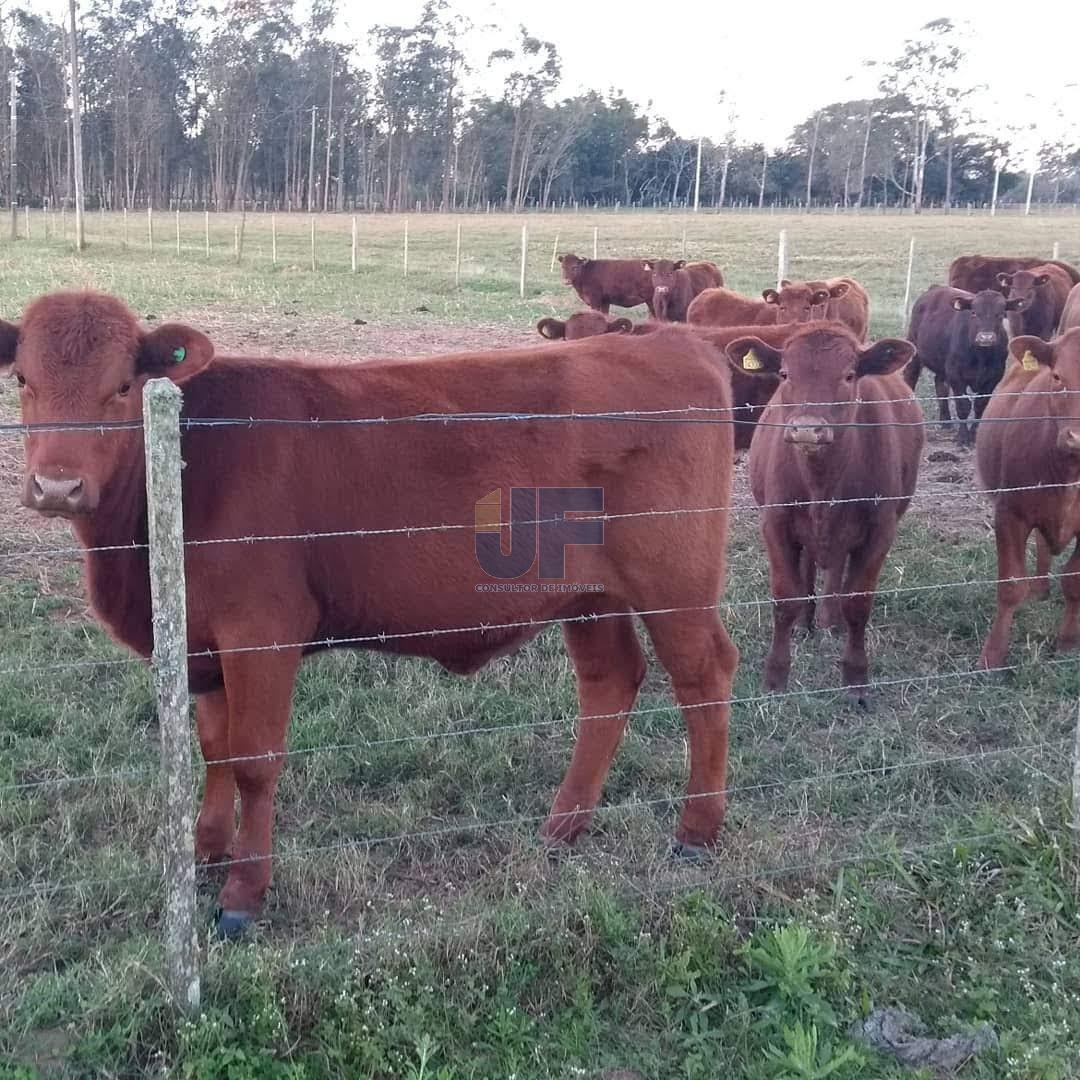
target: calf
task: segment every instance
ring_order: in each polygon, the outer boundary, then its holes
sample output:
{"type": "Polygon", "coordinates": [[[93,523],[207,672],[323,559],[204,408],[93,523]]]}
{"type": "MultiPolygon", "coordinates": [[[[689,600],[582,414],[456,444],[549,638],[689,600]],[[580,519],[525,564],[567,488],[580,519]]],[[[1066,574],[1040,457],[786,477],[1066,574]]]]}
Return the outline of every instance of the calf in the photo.
{"type": "Polygon", "coordinates": [[[1059,333],[1063,334],[1066,331],[1073,328],[1080,327],[1080,284],[1071,289],[1064,307],[1059,325],[1059,333]]]}
{"type": "Polygon", "coordinates": [[[864,347],[849,330],[812,322],[800,328],[779,351],[753,335],[737,339],[726,347],[730,362],[741,372],[778,374],[781,385],[764,412],[748,454],[752,494],[762,509],[761,529],[768,556],[773,600],[773,637],[764,672],[764,688],[769,691],[785,689],[790,674],[792,629],[801,615],[812,626],[816,569],[824,569],[828,593],[843,593],[841,610],[849,632],[841,670],[850,696],[864,703],[868,668],[865,635],[878,577],[914,490],[923,440],[922,410],[898,373],[914,352],[907,341],[885,339],[864,347]]]}
{"type": "MultiPolygon", "coordinates": [[[[596,310],[572,314],[565,322],[548,316],[538,321],[536,328],[540,336],[552,340],[575,340],[607,333],[639,333],[640,331],[630,319],[623,317],[612,319],[596,310]]],[[[642,326],[650,326],[653,324],[638,324],[642,326]]]]}
{"type": "Polygon", "coordinates": [[[842,277],[824,281],[794,282],[784,279],[778,289],[765,289],[762,295],[766,303],[777,306],[776,322],[780,323],[809,321],[813,319],[825,319],[842,322],[861,340],[865,339],[869,326],[869,296],[865,289],[852,278],[842,277]]]}
{"type": "Polygon", "coordinates": [[[643,304],[648,307],[650,315],[654,314],[652,277],[639,260],[589,259],[570,253],[558,256],[564,282],[570,285],[585,304],[606,315],[612,305],[630,308],[643,304]]]}
{"type": "Polygon", "coordinates": [[[1057,266],[1046,264],[1030,269],[1018,270],[1011,274],[998,274],[998,283],[1007,293],[1009,300],[1017,302],[1009,315],[1009,336],[1032,335],[1048,340],[1055,334],[1072,286],[1067,274],[1057,266]]]}
{"type": "Polygon", "coordinates": [[[705,290],[722,284],[722,278],[717,267],[711,263],[662,260],[645,260],[642,267],[652,275],[653,290],[652,305],[656,318],[662,321],[686,322],[688,308],[695,297],[705,290]]]}
{"type": "Polygon", "coordinates": [[[1073,284],[1080,284],[1080,270],[1065,262],[1058,260],[1047,260],[1036,257],[1010,257],[966,255],[955,258],[949,267],[948,282],[950,286],[974,293],[987,289],[1000,289],[998,275],[1002,273],[1009,274],[1019,270],[1045,265],[1054,265],[1066,273],[1073,284]]]}
{"type": "Polygon", "coordinates": [[[67,516],[86,551],[86,586],[95,614],[118,640],[147,659],[153,649],[141,394],[147,379],[166,376],[184,388],[182,448],[189,679],[207,772],[195,833],[200,858],[229,861],[218,926],[223,937],[239,933],[256,912],[269,885],[274,797],[284,760],[294,679],[303,655],[329,647],[358,646],[431,658],[453,673],[468,674],[520,647],[550,622],[559,622],[575,669],[582,720],[568,771],[542,832],[550,843],[572,842],[589,821],[647,668],[629,612],[639,611],[689,726],[690,776],[676,840],[688,852],[715,843],[724,813],[729,697],[738,655],[716,613],[724,576],[729,495],[733,431],[708,419],[731,407],[730,391],[710,348],[679,328],[660,331],[643,340],[617,333],[578,343],[341,366],[220,356],[203,333],[176,323],[145,332],[121,301],[96,292],[45,295],[27,307],[20,325],[0,322],[0,368],[12,368],[21,389],[22,420],[39,428],[27,434],[25,504],[43,513],[67,516]],[[501,525],[502,506],[515,506],[534,526],[553,487],[557,558],[532,530],[501,525]],[[442,424],[408,421],[420,413],[550,413],[562,419],[442,424]],[[687,423],[581,423],[569,414],[676,410],[687,423]],[[563,520],[563,509],[597,510],[615,516],[601,538],[587,522],[563,520]],[[280,537],[314,533],[307,542],[192,543],[239,537],[280,537]],[[659,507],[705,511],[670,515],[639,513],[659,507]],[[91,430],[55,430],[71,421],[91,422],[91,430]],[[234,796],[240,792],[240,828],[234,832],[234,796]],[[438,522],[442,527],[409,532],[408,525],[438,522]]]}
{"type": "Polygon", "coordinates": [[[726,288],[710,288],[699,293],[688,306],[686,319],[688,323],[703,326],[770,325],[777,323],[777,309],[763,300],[743,295],[726,288]]]}
{"type": "Polygon", "coordinates": [[[1074,328],[1050,342],[1035,336],[1018,336],[1008,343],[1013,362],[991,398],[984,417],[1002,422],[980,425],[976,441],[977,466],[983,486],[992,490],[998,573],[996,613],[980,657],[980,665],[988,670],[1002,666],[1008,653],[1008,638],[1015,611],[1030,592],[1045,596],[1043,577],[1052,554],[1059,554],[1076,541],[1076,546],[1062,570],[1061,585],[1066,604],[1056,643],[1058,651],[1070,651],[1080,646],[1080,328],[1074,328]],[[1026,581],[1025,551],[1029,535],[1035,531],[1039,561],[1032,589],[1026,581]]]}
{"type": "Polygon", "coordinates": [[[950,422],[949,393],[956,397],[957,441],[960,445],[974,445],[975,428],[985,409],[991,393],[1004,373],[1008,342],[1004,321],[1007,313],[1018,308],[1019,301],[1006,299],[999,291],[985,290],[973,294],[946,286],[933,286],[918,298],[913,308],[907,338],[915,347],[915,354],[903,375],[914,391],[923,365],[934,373],[940,420],[950,422]],[[967,421],[972,407],[967,394],[968,387],[975,393],[973,424],[967,421]]]}

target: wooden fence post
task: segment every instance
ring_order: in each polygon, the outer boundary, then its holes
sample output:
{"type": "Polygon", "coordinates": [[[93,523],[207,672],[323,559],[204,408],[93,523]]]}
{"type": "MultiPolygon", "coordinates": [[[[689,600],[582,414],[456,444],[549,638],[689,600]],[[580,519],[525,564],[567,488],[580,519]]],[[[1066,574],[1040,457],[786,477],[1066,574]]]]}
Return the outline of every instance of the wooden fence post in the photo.
{"type": "Polygon", "coordinates": [[[351,221],[351,273],[357,274],[357,217],[353,215],[351,221]]]}
{"type": "Polygon", "coordinates": [[[409,220],[406,216],[404,223],[403,260],[403,277],[407,277],[408,273],[409,237],[409,220]]]}
{"type": "Polygon", "coordinates": [[[777,289],[781,288],[779,283],[787,277],[787,238],[786,229],[781,229],[779,233],[778,244],[778,268],[777,289]]]}
{"type": "Polygon", "coordinates": [[[128,225],[129,221],[128,208],[125,204],[123,211],[122,234],[122,245],[125,249],[128,245],[128,225]]]}
{"type": "Polygon", "coordinates": [[[179,209],[177,209],[175,213],[176,252],[177,256],[181,256],[181,238],[180,215],[179,209]]]}
{"type": "Polygon", "coordinates": [[[595,260],[598,256],[598,227],[594,225],[593,234],[593,259],[595,260]]]}
{"type": "Polygon", "coordinates": [[[1053,245],[1052,254],[1052,258],[1055,260],[1059,260],[1060,256],[1060,245],[1058,241],[1055,241],[1053,245]]]}
{"type": "Polygon", "coordinates": [[[549,273],[554,271],[557,255],[559,237],[559,233],[557,231],[556,233],[553,245],[551,261],[549,271],[549,273]]]}
{"type": "Polygon", "coordinates": [[[153,253],[153,220],[152,205],[148,203],[147,212],[148,242],[150,252],[153,253]]]}
{"type": "Polygon", "coordinates": [[[210,215],[207,209],[204,213],[204,233],[205,255],[208,260],[211,255],[210,230],[210,215]]]}
{"type": "Polygon", "coordinates": [[[455,288],[460,288],[461,254],[461,249],[462,227],[460,221],[457,223],[456,234],[455,257],[455,288]]]}
{"type": "Polygon", "coordinates": [[[166,904],[165,909],[165,953],[167,981],[175,1007],[186,1013],[197,1012],[201,1001],[195,916],[194,801],[189,716],[186,611],[179,419],[182,395],[177,385],[165,377],[147,381],[143,393],[151,598],[153,621],[153,666],[159,722],[165,804],[164,839],[166,904]]]}
{"type": "Polygon", "coordinates": [[[316,223],[315,214],[310,215],[310,232],[311,268],[313,272],[317,270],[316,243],[316,223]]]}
{"type": "Polygon", "coordinates": [[[277,239],[276,214],[271,214],[272,250],[272,265],[276,267],[277,261],[277,239]]]}
{"type": "Polygon", "coordinates": [[[521,234],[521,256],[520,263],[519,294],[520,298],[524,298],[525,294],[526,271],[528,239],[528,230],[527,223],[523,223],[521,234]]]}
{"type": "Polygon", "coordinates": [[[905,291],[903,305],[901,313],[901,331],[906,330],[906,325],[910,311],[910,303],[912,276],[915,247],[915,238],[912,236],[909,243],[909,255],[907,269],[905,291]]]}

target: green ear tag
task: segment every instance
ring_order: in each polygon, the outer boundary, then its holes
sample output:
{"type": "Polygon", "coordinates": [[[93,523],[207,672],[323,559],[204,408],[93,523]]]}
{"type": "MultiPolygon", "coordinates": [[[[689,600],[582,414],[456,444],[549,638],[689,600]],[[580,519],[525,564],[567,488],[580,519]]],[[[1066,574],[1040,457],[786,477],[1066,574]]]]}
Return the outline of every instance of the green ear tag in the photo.
{"type": "Polygon", "coordinates": [[[172,355],[172,361],[175,363],[180,363],[184,361],[186,357],[186,349],[181,346],[173,350],[172,355]]]}
{"type": "Polygon", "coordinates": [[[763,370],[764,364],[752,348],[743,356],[742,367],[746,370],[754,371],[763,370]]]}

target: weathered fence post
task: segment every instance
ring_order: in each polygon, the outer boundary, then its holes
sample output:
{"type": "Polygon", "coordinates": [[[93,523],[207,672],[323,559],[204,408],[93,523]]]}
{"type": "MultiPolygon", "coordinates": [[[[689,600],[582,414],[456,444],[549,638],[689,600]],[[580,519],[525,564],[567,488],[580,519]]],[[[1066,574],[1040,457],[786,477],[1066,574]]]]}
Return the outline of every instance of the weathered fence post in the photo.
{"type": "Polygon", "coordinates": [[[351,273],[357,274],[357,217],[353,215],[351,221],[351,273]]]}
{"type": "Polygon", "coordinates": [[[786,278],[787,272],[786,264],[787,262],[787,238],[786,229],[781,229],[779,233],[778,244],[778,268],[777,289],[780,289],[780,282],[786,278]]]}
{"type": "Polygon", "coordinates": [[[148,242],[150,252],[153,253],[153,219],[152,204],[148,204],[147,211],[148,242]]]}
{"type": "Polygon", "coordinates": [[[598,258],[598,227],[594,225],[593,234],[593,259],[598,258]]]}
{"type": "Polygon", "coordinates": [[[25,208],[25,235],[28,240],[31,238],[31,220],[29,203],[25,208]]]}
{"type": "Polygon", "coordinates": [[[524,298],[525,294],[526,270],[528,238],[528,230],[527,223],[523,223],[521,234],[521,251],[519,285],[519,294],[520,298],[524,298]]]}
{"type": "Polygon", "coordinates": [[[457,224],[456,234],[455,257],[455,288],[460,288],[461,250],[462,228],[460,221],[457,224]]]}
{"type": "Polygon", "coordinates": [[[210,215],[207,209],[204,213],[204,227],[205,255],[208,260],[211,255],[210,230],[210,215]]]}
{"type": "Polygon", "coordinates": [[[1052,258],[1057,261],[1060,257],[1060,245],[1058,241],[1054,241],[1052,252],[1052,258]]]}
{"type": "Polygon", "coordinates": [[[403,277],[407,277],[408,273],[409,237],[409,220],[406,216],[404,220],[403,260],[403,277]]]}
{"type": "Polygon", "coordinates": [[[271,214],[272,250],[272,265],[276,267],[277,261],[277,239],[276,214],[271,214]]]}
{"type": "Polygon", "coordinates": [[[122,237],[122,245],[125,249],[128,245],[128,208],[125,204],[123,210],[122,237]]]}
{"type": "Polygon", "coordinates": [[[316,241],[316,219],[314,213],[310,217],[310,245],[311,267],[313,272],[317,270],[316,241]]]}
{"type": "Polygon", "coordinates": [[[175,213],[176,255],[181,256],[181,236],[180,213],[178,208],[175,213]]]}
{"type": "Polygon", "coordinates": [[[686,258],[687,243],[686,230],[684,225],[682,232],[681,243],[681,258],[684,262],[686,258]]]}
{"type": "Polygon", "coordinates": [[[186,611],[179,419],[182,395],[177,385],[165,377],[147,381],[143,393],[151,594],[153,622],[153,666],[159,723],[165,803],[164,826],[165,881],[165,953],[167,981],[176,1008],[191,1014],[200,1006],[200,984],[195,917],[194,801],[189,718],[186,611]]]}
{"type": "Polygon", "coordinates": [[[915,246],[915,239],[912,235],[909,245],[909,255],[907,269],[905,291],[903,305],[901,312],[901,327],[902,331],[906,328],[907,320],[909,315],[912,277],[915,246]]]}
{"type": "Polygon", "coordinates": [[[559,236],[560,233],[556,232],[552,250],[552,254],[549,272],[554,272],[557,255],[559,236]]]}

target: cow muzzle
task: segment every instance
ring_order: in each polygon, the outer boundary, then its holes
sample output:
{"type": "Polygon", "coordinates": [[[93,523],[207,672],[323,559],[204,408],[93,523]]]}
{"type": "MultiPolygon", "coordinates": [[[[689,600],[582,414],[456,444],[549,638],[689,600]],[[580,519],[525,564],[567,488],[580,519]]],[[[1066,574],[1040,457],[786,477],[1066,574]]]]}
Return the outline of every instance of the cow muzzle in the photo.
{"type": "Polygon", "coordinates": [[[666,286],[656,286],[655,293],[661,296],[667,296],[670,291],[670,287],[666,286]]]}
{"type": "Polygon", "coordinates": [[[23,504],[29,508],[49,516],[76,516],[88,514],[94,509],[85,481],[79,477],[50,477],[40,474],[31,474],[27,479],[23,495],[23,504]]]}
{"type": "Polygon", "coordinates": [[[834,440],[834,433],[832,428],[826,420],[820,417],[802,417],[786,425],[784,433],[784,440],[805,450],[812,451],[832,444],[834,440]]]}
{"type": "Polygon", "coordinates": [[[975,345],[982,348],[993,347],[997,341],[997,334],[994,332],[982,331],[975,334],[975,345]]]}
{"type": "Polygon", "coordinates": [[[1058,449],[1069,453],[1080,454],[1080,426],[1063,428],[1059,432],[1057,442],[1058,449]]]}

